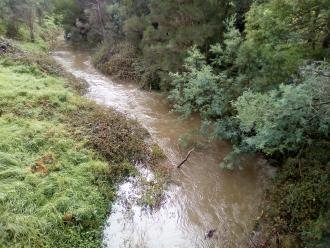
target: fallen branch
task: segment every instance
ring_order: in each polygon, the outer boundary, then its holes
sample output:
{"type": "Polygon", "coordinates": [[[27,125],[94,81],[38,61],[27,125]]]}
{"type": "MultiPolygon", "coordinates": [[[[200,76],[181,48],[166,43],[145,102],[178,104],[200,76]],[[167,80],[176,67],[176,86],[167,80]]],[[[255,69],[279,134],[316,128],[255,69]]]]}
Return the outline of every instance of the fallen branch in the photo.
{"type": "Polygon", "coordinates": [[[188,153],[186,157],[177,167],[179,170],[183,164],[187,161],[191,154],[194,150],[194,149],[195,148],[191,149],[188,153]]]}

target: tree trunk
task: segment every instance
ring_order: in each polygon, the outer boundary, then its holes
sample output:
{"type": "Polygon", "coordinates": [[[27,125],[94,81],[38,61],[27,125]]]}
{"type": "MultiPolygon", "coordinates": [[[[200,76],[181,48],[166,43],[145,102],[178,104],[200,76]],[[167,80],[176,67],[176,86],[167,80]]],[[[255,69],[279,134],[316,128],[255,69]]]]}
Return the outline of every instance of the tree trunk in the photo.
{"type": "Polygon", "coordinates": [[[98,17],[100,26],[101,26],[101,30],[103,38],[105,38],[105,28],[103,20],[103,17],[101,11],[101,7],[100,0],[96,0],[96,3],[97,7],[96,5],[97,13],[98,17]]]}
{"type": "Polygon", "coordinates": [[[35,39],[34,30],[33,26],[29,28],[30,32],[30,38],[31,42],[35,42],[35,39]]]}
{"type": "Polygon", "coordinates": [[[31,42],[35,42],[34,24],[34,18],[35,14],[33,9],[30,9],[27,15],[28,15],[27,18],[28,26],[30,34],[30,38],[31,42]]]}

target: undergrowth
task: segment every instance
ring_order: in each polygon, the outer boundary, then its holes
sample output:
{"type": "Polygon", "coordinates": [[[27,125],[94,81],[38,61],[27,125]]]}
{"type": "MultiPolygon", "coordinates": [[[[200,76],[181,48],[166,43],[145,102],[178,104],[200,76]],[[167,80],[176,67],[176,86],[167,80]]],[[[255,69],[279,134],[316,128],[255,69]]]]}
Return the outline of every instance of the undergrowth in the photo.
{"type": "Polygon", "coordinates": [[[278,172],[271,187],[267,190],[263,208],[264,212],[258,225],[262,228],[264,237],[261,238],[260,247],[303,247],[318,248],[329,247],[330,243],[330,190],[329,186],[330,182],[330,166],[329,141],[323,140],[305,149],[296,157],[288,158],[278,172]]]}
{"type": "Polygon", "coordinates": [[[136,50],[133,46],[126,42],[111,46],[107,44],[101,44],[93,56],[93,61],[94,65],[104,73],[115,77],[122,80],[131,80],[137,82],[139,82],[141,78],[140,76],[141,72],[140,64],[138,58],[136,50]]]}
{"type": "Polygon", "coordinates": [[[93,55],[93,65],[104,73],[114,77],[119,80],[132,81],[139,84],[142,89],[149,90],[160,90],[159,83],[160,79],[157,73],[157,69],[150,66],[146,66],[146,64],[142,57],[141,53],[138,52],[138,49],[128,42],[124,42],[116,44],[109,44],[105,42],[100,44],[93,55]]]}

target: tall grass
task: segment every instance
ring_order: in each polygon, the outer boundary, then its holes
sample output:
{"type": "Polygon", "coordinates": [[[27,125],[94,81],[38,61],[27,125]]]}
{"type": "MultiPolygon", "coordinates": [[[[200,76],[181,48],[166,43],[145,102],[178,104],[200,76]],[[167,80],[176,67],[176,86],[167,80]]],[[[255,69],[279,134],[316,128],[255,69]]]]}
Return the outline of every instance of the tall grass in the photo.
{"type": "Polygon", "coordinates": [[[56,76],[51,76],[37,64],[19,62],[8,58],[0,58],[0,247],[100,247],[102,226],[115,195],[115,184],[125,176],[134,172],[134,168],[128,161],[146,156],[142,155],[146,150],[143,141],[144,134],[137,124],[129,121],[123,116],[110,111],[104,112],[68,89],[64,80],[56,76]],[[107,144],[101,144],[102,136],[99,132],[89,131],[99,123],[95,112],[96,107],[102,118],[102,123],[113,123],[113,127],[109,126],[101,130],[107,137],[107,144]],[[129,130],[135,130],[133,135],[129,130]],[[120,144],[116,146],[118,138],[120,144]]]}

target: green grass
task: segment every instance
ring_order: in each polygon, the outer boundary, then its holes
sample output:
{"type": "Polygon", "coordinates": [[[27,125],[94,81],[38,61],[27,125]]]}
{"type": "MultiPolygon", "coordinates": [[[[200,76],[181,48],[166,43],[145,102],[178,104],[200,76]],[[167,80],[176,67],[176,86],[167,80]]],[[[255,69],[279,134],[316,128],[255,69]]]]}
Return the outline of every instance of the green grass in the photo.
{"type": "Polygon", "coordinates": [[[22,50],[26,51],[30,51],[36,53],[41,53],[47,51],[49,47],[47,43],[43,40],[42,39],[38,39],[34,42],[24,41],[19,41],[14,42],[16,46],[22,50]]]}
{"type": "Polygon", "coordinates": [[[67,87],[67,83],[61,78],[47,74],[37,63],[28,63],[11,59],[9,54],[7,58],[0,58],[0,223],[0,247],[100,247],[101,241],[102,227],[115,195],[115,186],[123,177],[136,172],[129,161],[137,157],[142,158],[145,150],[143,139],[145,133],[133,122],[126,119],[123,115],[98,107],[77,95],[67,87]],[[98,131],[94,127],[101,123],[117,124],[98,131]],[[108,136],[106,147],[100,143],[103,134],[108,136]],[[102,117],[101,121],[94,113],[99,113],[102,117]],[[130,130],[135,130],[132,135],[130,130]],[[120,140],[119,146],[116,140],[120,140]]]}
{"type": "Polygon", "coordinates": [[[35,121],[22,118],[14,118],[10,115],[1,118],[0,125],[0,186],[1,190],[0,201],[0,232],[1,242],[7,247],[98,247],[100,240],[100,230],[111,200],[114,195],[114,189],[105,182],[97,182],[96,174],[108,172],[109,168],[106,162],[94,158],[93,152],[84,148],[84,143],[68,138],[68,134],[63,130],[63,126],[45,121],[35,121]],[[47,172],[32,170],[36,165],[37,161],[50,156],[51,160],[42,162],[47,172]],[[108,187],[108,192],[105,196],[106,190],[100,191],[97,183],[101,183],[103,187],[108,187]],[[73,217],[66,223],[63,217],[70,213],[73,217]],[[93,242],[89,243],[86,238],[91,238],[93,242]],[[79,237],[84,234],[90,237],[79,237]]]}

